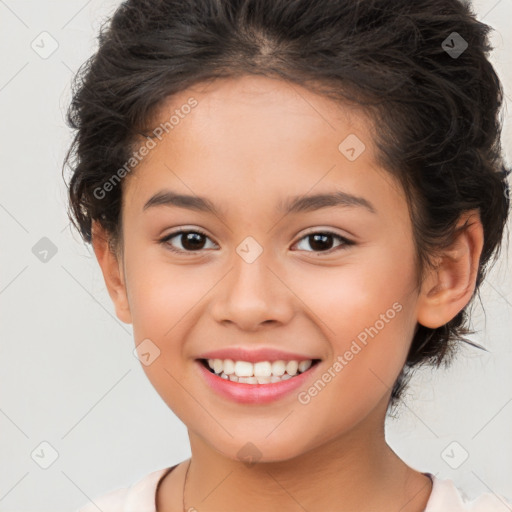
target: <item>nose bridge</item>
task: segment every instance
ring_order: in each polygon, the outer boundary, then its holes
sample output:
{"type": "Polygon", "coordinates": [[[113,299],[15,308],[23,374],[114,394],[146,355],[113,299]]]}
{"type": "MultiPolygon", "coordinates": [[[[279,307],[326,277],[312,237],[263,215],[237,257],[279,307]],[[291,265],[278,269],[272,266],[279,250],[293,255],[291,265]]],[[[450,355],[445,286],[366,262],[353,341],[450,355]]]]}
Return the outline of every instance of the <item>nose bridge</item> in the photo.
{"type": "Polygon", "coordinates": [[[230,321],[245,329],[255,328],[262,323],[272,321],[280,323],[288,321],[292,308],[289,290],[276,275],[275,263],[272,257],[272,251],[264,249],[254,238],[249,236],[236,247],[234,256],[231,261],[231,270],[225,277],[221,292],[215,300],[214,313],[217,321],[222,322],[230,321]]]}

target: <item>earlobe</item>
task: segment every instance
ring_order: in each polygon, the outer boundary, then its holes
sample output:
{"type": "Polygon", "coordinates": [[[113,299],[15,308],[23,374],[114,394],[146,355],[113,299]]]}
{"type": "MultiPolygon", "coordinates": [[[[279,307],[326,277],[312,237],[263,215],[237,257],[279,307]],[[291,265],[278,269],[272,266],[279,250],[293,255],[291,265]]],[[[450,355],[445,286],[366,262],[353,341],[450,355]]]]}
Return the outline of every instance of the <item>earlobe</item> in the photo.
{"type": "Polygon", "coordinates": [[[417,320],[421,325],[431,328],[437,328],[447,323],[457,315],[469,302],[475,290],[476,280],[484,239],[483,228],[478,210],[472,210],[462,215],[457,226],[460,230],[453,244],[443,252],[435,269],[430,272],[423,284],[417,306],[417,320]]]}
{"type": "Polygon", "coordinates": [[[119,257],[114,253],[109,244],[109,235],[97,221],[93,221],[92,226],[92,242],[93,249],[101,269],[108,292],[114,304],[117,316],[123,323],[131,324],[131,317],[127,295],[124,275],[121,261],[119,261],[119,257]]]}

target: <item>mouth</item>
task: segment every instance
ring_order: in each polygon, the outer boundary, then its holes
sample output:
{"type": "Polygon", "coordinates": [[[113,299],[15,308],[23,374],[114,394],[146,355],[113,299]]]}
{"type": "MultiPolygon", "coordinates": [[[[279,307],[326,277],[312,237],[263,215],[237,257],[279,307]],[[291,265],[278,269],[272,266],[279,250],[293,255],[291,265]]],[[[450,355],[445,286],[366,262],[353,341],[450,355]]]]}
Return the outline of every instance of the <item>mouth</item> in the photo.
{"type": "Polygon", "coordinates": [[[235,361],[231,359],[197,359],[204,368],[214,375],[222,379],[241,384],[260,385],[269,385],[294,379],[315,367],[322,360],[318,359],[261,361],[253,362],[241,360],[235,361]]]}

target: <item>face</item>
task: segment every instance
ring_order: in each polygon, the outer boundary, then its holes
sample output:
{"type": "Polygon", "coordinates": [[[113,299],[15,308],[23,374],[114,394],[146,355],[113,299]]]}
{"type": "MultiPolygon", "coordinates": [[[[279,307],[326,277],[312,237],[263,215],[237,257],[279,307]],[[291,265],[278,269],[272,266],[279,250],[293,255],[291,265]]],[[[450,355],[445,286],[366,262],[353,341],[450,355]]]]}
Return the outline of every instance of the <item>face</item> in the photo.
{"type": "MultiPolygon", "coordinates": [[[[385,414],[391,388],[405,361],[417,322],[413,234],[407,204],[401,188],[378,163],[369,121],[361,113],[294,85],[261,77],[235,79],[225,79],[184,91],[164,104],[155,126],[180,109],[179,122],[153,147],[123,185],[122,227],[123,251],[119,266],[123,287],[115,299],[120,319],[133,323],[135,343],[146,349],[144,370],[160,396],[193,433],[213,449],[235,460],[250,441],[257,448],[260,461],[286,460],[337,439],[385,414]],[[200,360],[211,354],[219,359],[266,361],[282,360],[293,374],[294,360],[314,360],[315,364],[301,374],[279,382],[257,385],[221,378],[207,371],[200,360]],[[174,194],[203,198],[215,211],[171,198],[174,194]],[[338,194],[338,199],[307,201],[310,196],[338,194]],[[191,96],[198,102],[194,108],[181,108],[191,96]],[[303,200],[288,212],[287,207],[298,198],[303,200]]],[[[279,373],[280,364],[262,364],[257,369],[264,375],[269,367],[279,373]]],[[[239,373],[248,365],[238,364],[239,373]]]]}

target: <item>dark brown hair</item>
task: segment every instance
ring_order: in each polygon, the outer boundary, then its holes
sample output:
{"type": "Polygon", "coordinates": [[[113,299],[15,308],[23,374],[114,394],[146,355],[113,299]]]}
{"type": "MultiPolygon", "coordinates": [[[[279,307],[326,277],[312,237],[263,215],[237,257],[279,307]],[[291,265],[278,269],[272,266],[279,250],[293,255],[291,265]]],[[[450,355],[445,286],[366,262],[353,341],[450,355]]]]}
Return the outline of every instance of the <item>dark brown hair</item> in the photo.
{"type": "MultiPolygon", "coordinates": [[[[500,146],[502,90],[497,76],[487,57],[490,47],[487,35],[491,28],[477,20],[469,5],[458,0],[217,0],[130,0],[123,2],[99,33],[99,50],[78,70],[73,87],[73,96],[67,119],[76,134],[65,162],[73,171],[69,184],[70,217],[86,242],[91,242],[91,222],[97,219],[115,241],[119,240],[122,185],[111,187],[104,198],[96,194],[129,159],[135,143],[147,134],[147,125],[163,101],[192,85],[218,78],[257,74],[289,81],[343,103],[356,104],[372,117],[380,162],[404,186],[413,226],[419,284],[435,257],[455,239],[457,221],[463,213],[477,208],[484,228],[484,244],[473,297],[478,291],[492,256],[497,259],[510,207],[507,177],[500,146]]],[[[424,363],[436,366],[450,361],[460,340],[474,344],[462,335],[475,333],[467,327],[467,305],[451,321],[435,330],[418,325],[404,369],[394,385],[389,405],[396,405],[413,369],[424,363]]]]}

